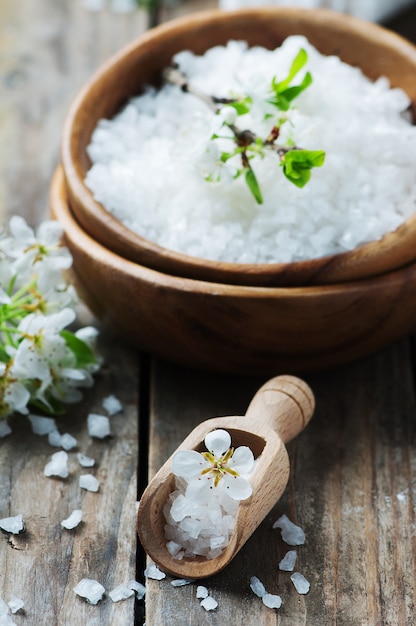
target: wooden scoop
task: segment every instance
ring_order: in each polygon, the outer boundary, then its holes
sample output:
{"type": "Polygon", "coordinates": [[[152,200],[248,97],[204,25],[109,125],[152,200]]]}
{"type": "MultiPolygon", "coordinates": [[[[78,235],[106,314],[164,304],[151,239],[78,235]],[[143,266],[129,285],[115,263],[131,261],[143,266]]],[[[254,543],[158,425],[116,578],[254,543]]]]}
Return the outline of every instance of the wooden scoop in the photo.
{"type": "Polygon", "coordinates": [[[137,519],[138,534],[143,547],[152,560],[165,572],[181,578],[192,579],[206,578],[218,572],[226,566],[237,553],[277,502],[285,488],[289,477],[289,460],[284,444],[301,432],[311,418],[314,408],[314,398],[309,386],[303,381],[293,376],[279,376],[268,381],[256,393],[249,406],[245,416],[236,416],[212,418],[199,424],[177,449],[205,451],[204,437],[214,429],[221,428],[230,432],[233,447],[244,445],[250,447],[258,461],[250,479],[253,490],[252,496],[239,504],[235,526],[230,542],[219,556],[210,560],[200,556],[178,560],[168,553],[164,529],[166,522],[163,512],[163,508],[171,492],[175,490],[175,477],[171,472],[171,456],[150,482],[141,499],[137,519]]]}

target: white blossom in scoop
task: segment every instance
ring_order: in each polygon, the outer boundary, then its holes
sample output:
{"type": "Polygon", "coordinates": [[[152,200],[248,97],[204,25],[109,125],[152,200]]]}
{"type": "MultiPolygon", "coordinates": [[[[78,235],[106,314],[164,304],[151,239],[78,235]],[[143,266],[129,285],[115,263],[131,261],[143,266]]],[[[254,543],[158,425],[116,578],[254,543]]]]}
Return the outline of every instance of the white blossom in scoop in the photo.
{"type": "Polygon", "coordinates": [[[217,429],[210,432],[205,438],[205,445],[208,451],[200,453],[194,450],[186,451],[179,451],[173,456],[172,471],[176,476],[186,479],[188,484],[185,496],[197,502],[206,501],[217,489],[225,491],[233,500],[244,500],[252,495],[252,487],[245,476],[252,471],[254,464],[254,457],[252,451],[246,446],[238,447],[235,451],[231,446],[231,438],[228,432],[221,429],[217,429]]]}

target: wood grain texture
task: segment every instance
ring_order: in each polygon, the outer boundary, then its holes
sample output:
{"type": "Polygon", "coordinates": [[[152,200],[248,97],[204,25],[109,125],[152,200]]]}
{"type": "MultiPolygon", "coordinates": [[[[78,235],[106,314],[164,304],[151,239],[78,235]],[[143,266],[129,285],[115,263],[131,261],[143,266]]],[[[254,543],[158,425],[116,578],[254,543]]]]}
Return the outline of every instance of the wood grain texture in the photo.
{"type": "MultiPolygon", "coordinates": [[[[389,350],[351,366],[305,377],[316,395],[316,413],[308,428],[288,447],[292,471],[288,486],[282,498],[241,551],[223,572],[203,582],[220,604],[215,613],[206,614],[195,597],[196,584],[174,590],[168,581],[150,583],[147,604],[147,625],[174,624],[257,624],[345,626],[413,625],[415,613],[415,588],[414,575],[416,560],[415,524],[416,442],[414,383],[410,366],[409,344],[404,342],[389,350]],[[302,526],[307,534],[306,544],[298,548],[297,570],[304,574],[311,583],[310,593],[305,596],[298,596],[287,573],[277,570],[278,562],[289,548],[281,540],[277,530],[272,530],[272,523],[283,513],[302,526]],[[256,574],[271,592],[280,594],[284,603],[278,612],[267,609],[249,589],[249,578],[256,574]]],[[[158,362],[156,367],[153,394],[150,467],[153,473],[195,424],[209,415],[241,412],[258,381],[209,377],[158,362]]]]}
{"type": "Polygon", "coordinates": [[[25,601],[25,616],[16,616],[16,623],[47,624],[63,626],[117,624],[133,624],[134,599],[114,605],[108,597],[97,606],[90,606],[74,594],[73,589],[82,578],[92,578],[101,582],[108,592],[118,585],[135,577],[136,557],[135,517],[137,458],[137,373],[134,355],[104,335],[102,341],[105,363],[93,389],[88,392],[84,402],[71,408],[57,423],[61,433],[68,432],[78,439],[77,450],[68,452],[70,476],[66,479],[50,478],[43,475],[44,467],[56,449],[49,445],[46,438],[34,435],[26,418],[18,417],[11,423],[14,433],[0,442],[0,516],[5,517],[22,513],[28,530],[20,536],[3,534],[0,544],[0,597],[8,600],[13,593],[25,601]],[[92,440],[87,434],[86,419],[89,412],[104,413],[102,399],[114,392],[124,405],[123,412],[111,418],[113,437],[109,440],[92,440]],[[93,473],[101,483],[99,493],[88,492],[79,488],[79,475],[93,473]],[[75,509],[83,510],[83,521],[77,529],[70,531],[63,529],[60,524],[75,509]],[[96,467],[90,469],[80,467],[76,457],[78,450],[96,460],[96,467]]]}

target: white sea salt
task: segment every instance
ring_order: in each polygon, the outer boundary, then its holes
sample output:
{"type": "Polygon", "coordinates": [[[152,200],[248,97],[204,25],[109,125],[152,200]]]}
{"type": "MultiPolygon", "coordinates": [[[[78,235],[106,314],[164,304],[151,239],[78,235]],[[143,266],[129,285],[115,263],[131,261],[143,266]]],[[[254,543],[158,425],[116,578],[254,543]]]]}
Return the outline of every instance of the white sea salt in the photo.
{"type": "Polygon", "coordinates": [[[278,595],[274,595],[269,593],[265,593],[262,597],[262,600],[263,604],[269,608],[273,608],[277,609],[281,607],[282,601],[281,597],[278,595]]]}
{"type": "Polygon", "coordinates": [[[79,484],[80,488],[84,489],[91,492],[98,492],[100,487],[100,484],[97,478],[91,474],[84,474],[79,477],[79,484]]]}
{"type": "Polygon", "coordinates": [[[19,534],[25,531],[25,525],[22,514],[18,514],[18,515],[0,519],[0,529],[6,532],[9,532],[13,534],[19,534]]]}
{"type": "Polygon", "coordinates": [[[12,433],[12,430],[6,419],[0,419],[0,438],[4,438],[12,433]]]}
{"type": "Polygon", "coordinates": [[[210,611],[214,610],[218,607],[218,603],[212,596],[208,595],[207,597],[202,600],[201,600],[200,604],[206,611],[210,611]]]}
{"type": "Polygon", "coordinates": [[[108,593],[110,599],[114,602],[118,602],[129,598],[134,595],[134,590],[126,584],[121,584],[108,593]]]}
{"type": "Polygon", "coordinates": [[[281,535],[284,542],[291,546],[302,545],[304,544],[306,538],[303,529],[299,526],[290,521],[286,515],[282,515],[273,525],[273,529],[277,528],[281,528],[281,535]]]}
{"type": "Polygon", "coordinates": [[[48,440],[49,444],[55,447],[61,447],[65,450],[68,451],[72,449],[78,445],[77,439],[68,433],[61,435],[58,430],[52,430],[48,435],[48,440]]]}
{"type": "Polygon", "coordinates": [[[292,550],[287,552],[286,553],[284,557],[283,557],[279,563],[279,570],[284,571],[293,571],[297,559],[297,555],[296,551],[292,550]]]}
{"type": "Polygon", "coordinates": [[[186,586],[187,585],[191,583],[192,581],[188,579],[174,579],[171,581],[171,585],[174,587],[186,586]]]}
{"type": "Polygon", "coordinates": [[[209,593],[207,588],[206,587],[202,585],[198,585],[197,587],[196,594],[196,598],[199,599],[203,599],[207,597],[208,597],[209,593]]]}
{"type": "Polygon", "coordinates": [[[256,576],[252,576],[250,579],[250,587],[254,594],[261,598],[266,594],[266,590],[264,585],[263,584],[256,576]]]}
{"type": "Polygon", "coordinates": [[[76,594],[86,599],[88,603],[95,605],[103,598],[105,592],[105,588],[97,581],[92,579],[84,578],[75,586],[74,591],[76,594]]]}
{"type": "Polygon", "coordinates": [[[111,434],[110,426],[110,422],[108,417],[100,414],[90,413],[87,418],[88,433],[92,437],[103,439],[111,434]]]}
{"type": "Polygon", "coordinates": [[[109,415],[112,416],[122,411],[123,406],[120,400],[114,395],[109,395],[103,399],[102,405],[109,415]]]}
{"type": "Polygon", "coordinates": [[[298,593],[303,595],[308,593],[310,589],[310,584],[308,580],[300,573],[296,572],[290,576],[291,579],[294,585],[296,590],[298,593]]]}
{"type": "Polygon", "coordinates": [[[95,466],[95,460],[92,458],[85,455],[81,453],[77,453],[77,457],[79,464],[83,467],[91,467],[95,466]]]}
{"type": "Polygon", "coordinates": [[[68,477],[69,473],[68,466],[68,454],[64,451],[60,451],[53,454],[49,463],[45,466],[44,471],[44,475],[48,477],[59,477],[64,478],[68,477]]]}
{"type": "Polygon", "coordinates": [[[69,530],[71,530],[75,528],[79,525],[82,520],[82,510],[77,509],[73,511],[69,517],[61,522],[61,526],[69,530]]]}
{"type": "Polygon", "coordinates": [[[170,85],[157,92],[152,89],[132,100],[115,119],[100,121],[94,133],[88,151],[93,165],[86,178],[87,185],[112,214],[131,229],[167,248],[204,258],[249,263],[291,262],[349,250],[367,241],[378,239],[386,232],[397,228],[416,209],[416,179],[413,172],[416,159],[416,128],[407,122],[402,114],[409,105],[409,97],[398,89],[390,89],[386,77],[371,82],[355,67],[351,67],[334,56],[323,56],[302,36],[289,37],[275,52],[231,40],[225,47],[215,47],[201,57],[182,51],[174,59],[195,87],[218,96],[229,96],[231,92],[253,96],[253,110],[238,123],[264,137],[270,132],[270,121],[264,121],[264,103],[272,77],[286,77],[291,62],[301,47],[308,51],[308,67],[314,81],[298,98],[281,135],[292,135],[295,144],[311,150],[320,149],[327,153],[324,167],[313,170],[311,181],[301,190],[285,179],[273,153],[262,159],[253,159],[253,167],[264,197],[264,205],[258,206],[246,187],[243,176],[233,181],[222,173],[220,182],[207,183],[204,179],[208,167],[216,167],[218,158],[209,140],[214,119],[211,110],[200,100],[170,85]]]}
{"type": "Polygon", "coordinates": [[[21,610],[24,606],[24,601],[12,594],[10,599],[8,603],[8,605],[12,614],[14,614],[21,610]]]}
{"type": "Polygon", "coordinates": [[[30,421],[33,433],[41,436],[46,435],[57,429],[55,419],[31,414],[28,417],[29,421],[30,421]]]}
{"type": "Polygon", "coordinates": [[[141,583],[135,580],[130,580],[127,584],[127,586],[135,591],[137,599],[141,599],[145,596],[146,592],[146,587],[141,583]]]}
{"type": "Polygon", "coordinates": [[[144,573],[145,577],[157,580],[161,580],[165,578],[166,574],[159,569],[155,564],[149,564],[145,570],[144,573]]]}

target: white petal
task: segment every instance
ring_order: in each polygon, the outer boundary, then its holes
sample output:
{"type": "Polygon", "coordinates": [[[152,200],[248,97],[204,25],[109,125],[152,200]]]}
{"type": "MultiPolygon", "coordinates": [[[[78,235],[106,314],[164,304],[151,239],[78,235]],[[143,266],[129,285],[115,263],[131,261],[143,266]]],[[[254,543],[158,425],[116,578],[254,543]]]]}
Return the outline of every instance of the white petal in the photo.
{"type": "Polygon", "coordinates": [[[45,245],[54,245],[58,244],[63,233],[63,229],[59,222],[50,220],[42,222],[37,230],[37,239],[45,245]]]}
{"type": "Polygon", "coordinates": [[[26,221],[20,216],[15,215],[11,219],[9,225],[10,231],[12,236],[27,243],[35,243],[35,238],[33,230],[29,227],[26,221]]]}
{"type": "Polygon", "coordinates": [[[201,471],[209,465],[205,458],[199,453],[193,450],[179,451],[175,453],[172,462],[172,471],[174,475],[186,478],[192,478],[200,475],[201,471]]]}
{"type": "Polygon", "coordinates": [[[4,290],[4,289],[0,287],[0,304],[10,304],[11,299],[10,298],[4,290]]]}
{"type": "Polygon", "coordinates": [[[232,457],[229,462],[229,466],[236,470],[240,474],[249,474],[253,470],[254,464],[254,457],[251,449],[246,446],[241,446],[236,449],[232,457]]]}
{"type": "Polygon", "coordinates": [[[228,432],[222,429],[217,429],[210,432],[205,438],[205,446],[214,456],[219,457],[223,455],[231,446],[231,437],[228,432]]]}
{"type": "Polygon", "coordinates": [[[186,490],[186,497],[191,500],[198,504],[207,502],[211,498],[215,492],[216,488],[214,486],[214,479],[209,475],[202,476],[204,477],[194,479],[190,481],[186,490]]]}
{"type": "Polygon", "coordinates": [[[222,482],[222,487],[231,498],[235,500],[244,500],[251,496],[252,492],[252,488],[249,482],[245,479],[240,476],[234,477],[226,473],[220,482],[220,485],[222,482]]]}

